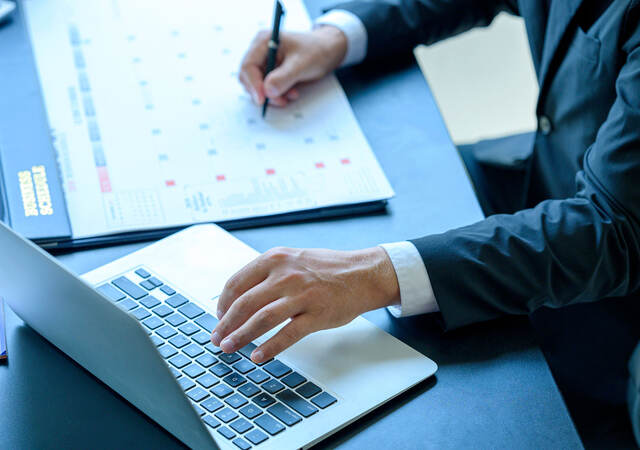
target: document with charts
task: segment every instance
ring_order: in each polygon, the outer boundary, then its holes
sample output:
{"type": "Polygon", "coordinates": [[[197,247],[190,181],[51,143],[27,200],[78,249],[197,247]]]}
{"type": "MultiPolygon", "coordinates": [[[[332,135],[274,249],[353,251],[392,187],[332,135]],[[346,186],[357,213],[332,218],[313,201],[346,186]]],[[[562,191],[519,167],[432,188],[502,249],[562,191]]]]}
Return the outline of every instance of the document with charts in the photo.
{"type": "MultiPolygon", "coordinates": [[[[303,88],[301,99],[285,109],[270,107],[265,121],[261,116],[261,108],[254,105],[237,80],[241,59],[257,30],[269,28],[274,8],[271,0],[191,0],[184,2],[161,0],[24,0],[25,13],[61,174],[74,239],[214,221],[218,222],[384,200],[394,193],[359,127],[343,91],[333,75],[303,88]]],[[[284,1],[286,12],[283,25],[285,30],[308,30],[311,25],[302,0],[284,1]]]]}

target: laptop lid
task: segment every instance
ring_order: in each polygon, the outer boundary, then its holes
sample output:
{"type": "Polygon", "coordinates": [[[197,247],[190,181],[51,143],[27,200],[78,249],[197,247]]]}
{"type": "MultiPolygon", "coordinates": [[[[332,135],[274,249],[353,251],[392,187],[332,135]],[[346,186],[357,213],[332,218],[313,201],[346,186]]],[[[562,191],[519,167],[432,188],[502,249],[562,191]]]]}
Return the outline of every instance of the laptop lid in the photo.
{"type": "Polygon", "coordinates": [[[20,237],[0,221],[0,294],[8,304],[27,324],[69,356],[186,444],[193,448],[218,448],[156,349],[139,323],[61,265],[49,255],[30,242],[20,237]]]}

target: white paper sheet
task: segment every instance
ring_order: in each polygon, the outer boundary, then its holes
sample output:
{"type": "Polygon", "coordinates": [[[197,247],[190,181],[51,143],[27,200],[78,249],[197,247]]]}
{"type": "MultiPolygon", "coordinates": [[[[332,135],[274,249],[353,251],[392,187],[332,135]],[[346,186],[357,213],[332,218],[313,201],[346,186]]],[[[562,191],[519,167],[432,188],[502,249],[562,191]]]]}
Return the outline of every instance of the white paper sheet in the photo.
{"type": "MultiPolygon", "coordinates": [[[[58,155],[74,238],[79,238],[201,222],[229,220],[386,199],[394,194],[360,129],[339,83],[333,75],[303,89],[301,99],[285,109],[269,108],[267,120],[261,119],[261,109],[253,104],[236,79],[240,61],[257,30],[271,26],[273,3],[267,0],[192,0],[181,2],[162,0],[25,0],[26,16],[53,136],[58,155]]],[[[309,30],[310,22],[301,0],[284,1],[287,12],[282,26],[288,30],[309,30]]]]}

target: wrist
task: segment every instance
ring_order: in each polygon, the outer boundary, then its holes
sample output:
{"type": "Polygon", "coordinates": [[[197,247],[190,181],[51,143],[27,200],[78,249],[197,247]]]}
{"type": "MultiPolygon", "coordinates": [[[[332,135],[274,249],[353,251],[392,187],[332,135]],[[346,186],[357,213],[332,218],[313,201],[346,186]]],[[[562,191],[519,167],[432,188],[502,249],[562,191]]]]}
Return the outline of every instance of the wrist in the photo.
{"type": "Polygon", "coordinates": [[[321,24],[315,28],[312,33],[318,37],[318,41],[321,45],[323,49],[324,59],[330,71],[335,69],[340,66],[346,55],[348,48],[348,39],[344,32],[336,26],[321,24]]]}
{"type": "Polygon", "coordinates": [[[400,291],[399,284],[394,267],[386,251],[380,247],[374,247],[356,252],[358,259],[363,262],[365,271],[364,280],[367,286],[365,297],[363,298],[365,310],[364,312],[389,306],[400,304],[400,291]]]}

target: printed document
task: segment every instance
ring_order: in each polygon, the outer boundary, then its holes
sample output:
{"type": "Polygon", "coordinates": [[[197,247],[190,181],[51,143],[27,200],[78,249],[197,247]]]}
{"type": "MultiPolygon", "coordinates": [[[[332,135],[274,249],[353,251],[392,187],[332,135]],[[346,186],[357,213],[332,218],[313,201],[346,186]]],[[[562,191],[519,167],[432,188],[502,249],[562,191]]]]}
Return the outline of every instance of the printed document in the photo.
{"type": "MultiPolygon", "coordinates": [[[[24,0],[26,18],[58,159],[74,238],[83,238],[126,232],[247,218],[382,200],[392,197],[393,192],[358,124],[343,91],[333,75],[303,88],[301,99],[282,109],[270,107],[265,120],[261,116],[261,108],[253,104],[237,79],[242,56],[258,30],[270,27],[274,2],[267,0],[191,0],[184,2],[161,0],[24,0]]],[[[310,30],[311,24],[301,0],[287,0],[283,30],[310,30]]]]}

